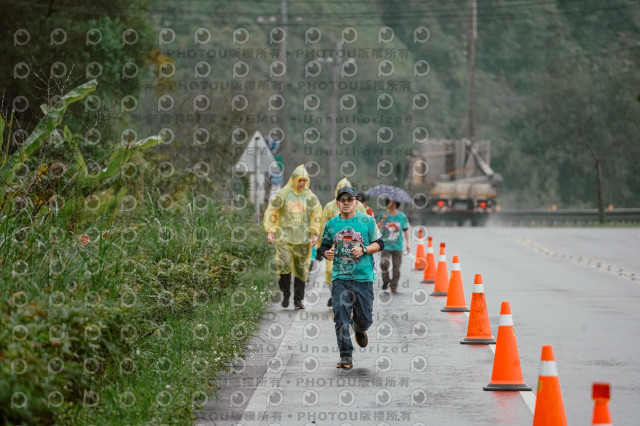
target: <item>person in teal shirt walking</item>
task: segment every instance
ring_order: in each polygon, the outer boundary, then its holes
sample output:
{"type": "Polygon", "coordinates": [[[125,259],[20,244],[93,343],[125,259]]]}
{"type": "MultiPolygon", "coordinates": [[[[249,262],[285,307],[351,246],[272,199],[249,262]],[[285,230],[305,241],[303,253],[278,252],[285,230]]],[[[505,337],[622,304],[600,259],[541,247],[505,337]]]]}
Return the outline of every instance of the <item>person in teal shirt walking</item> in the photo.
{"type": "Polygon", "coordinates": [[[392,200],[387,200],[387,208],[386,212],[380,213],[377,219],[377,225],[381,229],[385,246],[381,254],[381,264],[383,284],[381,289],[386,290],[389,286],[392,293],[396,293],[398,284],[400,277],[400,270],[402,263],[403,249],[406,242],[406,252],[410,253],[409,238],[409,223],[405,214],[398,210],[400,203],[392,200]]]}
{"type": "Polygon", "coordinates": [[[373,217],[356,210],[356,192],[351,186],[338,189],[336,196],[341,213],[327,222],[322,236],[319,252],[325,259],[333,261],[331,294],[335,328],[340,357],[337,368],[349,369],[353,367],[352,353],[353,347],[349,332],[350,325],[354,329],[356,343],[361,347],[366,347],[368,343],[367,331],[373,322],[373,283],[375,276],[373,254],[384,248],[384,241],[373,217]]]}

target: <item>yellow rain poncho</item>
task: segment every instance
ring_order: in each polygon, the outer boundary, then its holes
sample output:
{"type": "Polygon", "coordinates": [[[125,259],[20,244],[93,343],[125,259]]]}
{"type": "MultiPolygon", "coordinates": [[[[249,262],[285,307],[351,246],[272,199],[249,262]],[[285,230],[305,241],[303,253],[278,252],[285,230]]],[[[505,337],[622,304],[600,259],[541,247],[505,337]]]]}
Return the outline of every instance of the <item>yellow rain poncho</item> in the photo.
{"type": "Polygon", "coordinates": [[[288,182],[273,198],[266,209],[263,220],[263,225],[266,232],[274,234],[276,251],[276,268],[279,275],[291,273],[302,281],[306,281],[309,272],[311,248],[309,239],[320,233],[322,208],[317,196],[309,189],[310,185],[309,176],[303,165],[299,165],[293,172],[288,182]],[[298,190],[298,182],[301,178],[306,180],[304,189],[298,190]]]}
{"type": "MultiPolygon", "coordinates": [[[[327,221],[339,214],[340,210],[336,200],[338,190],[344,187],[350,187],[351,184],[347,178],[342,178],[337,184],[334,194],[334,199],[328,202],[324,207],[322,211],[322,221],[320,231],[320,238],[322,235],[327,221]]],[[[333,262],[325,259],[325,283],[331,285],[331,274],[333,262]]],[[[366,214],[366,210],[361,202],[357,201],[356,210],[366,214]]],[[[321,237],[317,245],[321,245],[321,237]]]]}

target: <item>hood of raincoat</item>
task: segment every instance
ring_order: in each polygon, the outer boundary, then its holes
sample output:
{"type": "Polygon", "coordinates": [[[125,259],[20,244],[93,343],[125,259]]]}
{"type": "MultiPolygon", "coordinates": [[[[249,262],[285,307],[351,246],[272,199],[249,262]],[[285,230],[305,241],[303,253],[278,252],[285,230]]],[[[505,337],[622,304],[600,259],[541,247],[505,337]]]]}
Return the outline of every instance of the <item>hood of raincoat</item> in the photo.
{"type": "Polygon", "coordinates": [[[344,188],[342,187],[352,186],[348,179],[347,178],[343,178],[337,183],[336,188],[334,194],[334,200],[337,196],[337,193],[339,189],[344,188]]]}
{"type": "Polygon", "coordinates": [[[304,163],[295,168],[287,183],[283,189],[288,187],[291,190],[296,194],[300,194],[301,193],[309,190],[310,186],[310,179],[309,175],[304,166],[304,163]],[[306,179],[305,187],[301,192],[297,188],[298,181],[303,178],[306,179]]]}

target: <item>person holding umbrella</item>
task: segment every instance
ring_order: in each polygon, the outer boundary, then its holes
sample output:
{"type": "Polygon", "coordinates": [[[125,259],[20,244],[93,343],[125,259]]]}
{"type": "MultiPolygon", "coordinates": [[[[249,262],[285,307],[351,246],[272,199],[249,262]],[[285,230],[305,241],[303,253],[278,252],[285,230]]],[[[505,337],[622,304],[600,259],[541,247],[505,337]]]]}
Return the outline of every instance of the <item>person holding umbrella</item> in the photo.
{"type": "Polygon", "coordinates": [[[415,204],[411,196],[405,191],[398,187],[380,184],[373,187],[365,192],[365,194],[377,197],[386,201],[386,207],[387,211],[379,214],[376,221],[382,232],[385,243],[385,247],[381,254],[381,263],[383,282],[382,290],[386,290],[390,286],[393,293],[397,292],[397,287],[400,276],[400,268],[402,263],[403,249],[406,243],[406,252],[410,252],[409,231],[409,223],[405,214],[398,210],[402,203],[413,205],[415,204]],[[389,272],[392,264],[392,276],[389,272]]]}
{"type": "Polygon", "coordinates": [[[379,214],[376,221],[378,226],[381,230],[385,244],[384,250],[381,253],[381,264],[383,284],[381,289],[386,290],[389,286],[392,293],[396,293],[399,280],[403,254],[403,249],[406,242],[406,252],[410,253],[409,234],[409,222],[405,214],[398,209],[402,203],[388,199],[386,201],[386,211],[379,214]],[[392,268],[392,275],[389,273],[392,268]]]}

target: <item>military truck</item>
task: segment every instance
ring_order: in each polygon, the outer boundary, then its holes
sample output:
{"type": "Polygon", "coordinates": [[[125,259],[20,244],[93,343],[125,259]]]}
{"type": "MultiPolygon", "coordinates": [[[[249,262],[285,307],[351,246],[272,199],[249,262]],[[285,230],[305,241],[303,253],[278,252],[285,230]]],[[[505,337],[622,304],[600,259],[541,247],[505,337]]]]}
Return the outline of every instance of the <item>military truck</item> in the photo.
{"type": "Polygon", "coordinates": [[[493,171],[490,166],[490,141],[478,141],[473,143],[467,139],[457,140],[440,140],[425,140],[417,144],[418,150],[412,155],[406,185],[415,198],[425,197],[425,204],[414,214],[421,223],[428,224],[449,224],[453,222],[461,226],[469,222],[474,226],[481,226],[485,225],[491,213],[495,211],[497,204],[498,187],[502,180],[501,175],[493,171]]]}

